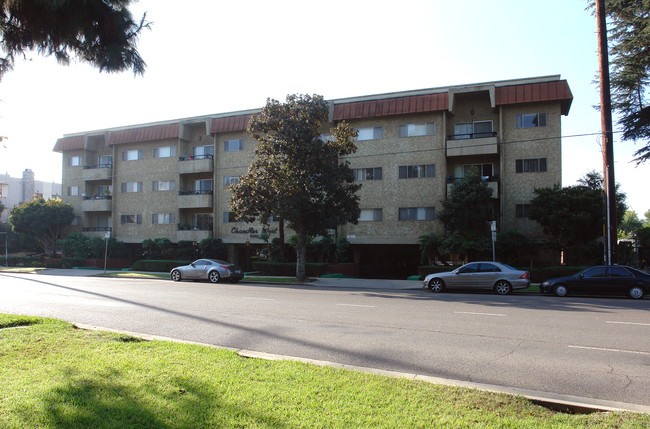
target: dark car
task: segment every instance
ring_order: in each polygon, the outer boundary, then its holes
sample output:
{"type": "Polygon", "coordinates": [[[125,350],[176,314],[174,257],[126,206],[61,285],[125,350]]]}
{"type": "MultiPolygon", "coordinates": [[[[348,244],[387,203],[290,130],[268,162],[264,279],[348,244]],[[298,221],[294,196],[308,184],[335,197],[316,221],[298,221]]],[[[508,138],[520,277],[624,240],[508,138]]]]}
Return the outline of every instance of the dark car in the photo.
{"type": "Polygon", "coordinates": [[[625,295],[634,299],[641,299],[650,289],[650,274],[644,272],[628,266],[596,266],[588,268],[572,276],[550,279],[540,284],[540,292],[562,296],[569,294],[580,294],[599,295],[612,294],[625,295]]]}
{"type": "Polygon", "coordinates": [[[210,259],[200,259],[193,262],[189,265],[181,266],[172,269],[170,273],[171,279],[175,281],[188,280],[208,280],[213,283],[216,283],[223,279],[233,283],[237,282],[243,278],[244,274],[238,266],[225,261],[210,259]]]}

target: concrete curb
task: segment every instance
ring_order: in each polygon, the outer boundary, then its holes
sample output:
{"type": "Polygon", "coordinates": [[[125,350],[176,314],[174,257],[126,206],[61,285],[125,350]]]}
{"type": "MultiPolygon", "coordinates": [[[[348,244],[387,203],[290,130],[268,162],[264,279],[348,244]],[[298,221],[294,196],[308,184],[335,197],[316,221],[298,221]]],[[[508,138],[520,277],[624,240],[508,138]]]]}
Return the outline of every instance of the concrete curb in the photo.
{"type": "Polygon", "coordinates": [[[198,345],[206,347],[230,350],[243,357],[271,360],[281,360],[301,362],[318,366],[337,368],[397,378],[402,378],[436,384],[476,389],[491,392],[522,396],[537,404],[559,411],[568,411],[582,413],[610,411],[625,412],[650,413],[650,406],[567,395],[548,392],[456,380],[395,371],[349,365],[326,361],[261,352],[177,339],[166,337],[76,323],[72,325],[79,329],[113,332],[131,336],[149,341],[156,340],[198,345]]]}

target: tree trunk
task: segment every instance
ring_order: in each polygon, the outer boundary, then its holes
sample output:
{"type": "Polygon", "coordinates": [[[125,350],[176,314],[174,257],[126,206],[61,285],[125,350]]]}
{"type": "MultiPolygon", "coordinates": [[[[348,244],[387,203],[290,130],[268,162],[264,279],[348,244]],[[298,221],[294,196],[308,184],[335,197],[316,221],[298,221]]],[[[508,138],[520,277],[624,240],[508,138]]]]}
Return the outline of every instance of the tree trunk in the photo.
{"type": "Polygon", "coordinates": [[[284,224],[284,220],[280,218],[279,225],[279,237],[280,241],[279,254],[280,260],[284,260],[285,255],[284,252],[285,243],[284,224]]]}
{"type": "Polygon", "coordinates": [[[298,233],[297,238],[297,242],[296,253],[297,257],[296,266],[296,280],[302,282],[307,281],[306,268],[306,235],[304,234],[298,233]]]}

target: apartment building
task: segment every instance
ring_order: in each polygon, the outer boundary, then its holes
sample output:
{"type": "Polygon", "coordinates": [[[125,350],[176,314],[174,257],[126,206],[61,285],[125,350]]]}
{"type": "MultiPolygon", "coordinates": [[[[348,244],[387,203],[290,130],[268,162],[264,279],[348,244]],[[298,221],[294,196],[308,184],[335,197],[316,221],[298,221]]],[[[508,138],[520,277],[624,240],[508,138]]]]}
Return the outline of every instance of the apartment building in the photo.
{"type": "MultiPolygon", "coordinates": [[[[356,153],[346,157],[362,185],[360,192],[361,214],[358,225],[341,225],[335,233],[349,240],[363,275],[399,275],[404,272],[412,273],[419,260],[418,237],[441,228],[436,216],[454,180],[463,177],[471,167],[477,167],[492,190],[499,231],[515,229],[533,238],[542,238],[541,228],[528,218],[529,203],[536,187],[548,187],[561,183],[561,116],[568,115],[573,98],[568,83],[559,76],[542,77],[463,85],[330,100],[330,126],[344,120],[359,130],[356,153]]],[[[72,134],[59,138],[53,150],[63,154],[63,199],[73,205],[76,215],[71,229],[90,235],[105,235],[107,230],[118,240],[136,245],[148,238],[168,238],[173,242],[216,237],[229,244],[231,259],[245,266],[250,247],[263,245],[258,235],[264,230],[277,237],[277,222],[270,225],[238,223],[230,210],[228,184],[236,182],[252,161],[257,142],[245,130],[249,118],[257,109],[72,134]]]]}

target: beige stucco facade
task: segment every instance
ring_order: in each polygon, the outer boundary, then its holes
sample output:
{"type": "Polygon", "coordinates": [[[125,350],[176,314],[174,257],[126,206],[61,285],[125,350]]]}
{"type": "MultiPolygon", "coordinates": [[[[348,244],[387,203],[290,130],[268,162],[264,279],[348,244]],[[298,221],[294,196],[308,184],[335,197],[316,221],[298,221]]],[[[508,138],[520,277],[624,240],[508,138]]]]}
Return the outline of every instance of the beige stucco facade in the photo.
{"type": "MultiPolygon", "coordinates": [[[[367,96],[330,101],[333,126],[342,119],[365,133],[356,143],[358,152],[345,157],[361,178],[360,203],[362,218],[357,225],[341,225],[336,232],[339,237],[347,237],[353,246],[417,246],[418,237],[442,228],[434,215],[439,212],[454,179],[462,176],[469,166],[479,166],[493,192],[499,231],[516,229],[534,238],[542,236],[539,227],[526,216],[526,209],[536,188],[561,184],[561,117],[568,114],[572,98],[568,84],[557,76],[544,77],[367,96]]],[[[247,119],[258,110],[223,114],[74,134],[60,138],[54,150],[63,153],[62,197],[73,205],[78,221],[71,229],[90,235],[104,235],[108,230],[114,238],[129,243],[141,243],[144,239],[169,238],[172,242],[219,238],[235,247],[261,242],[258,236],[266,227],[274,237],[277,233],[277,221],[268,226],[233,222],[228,215],[230,193],[225,185],[244,173],[255,156],[256,140],[244,131],[247,119]]]]}

